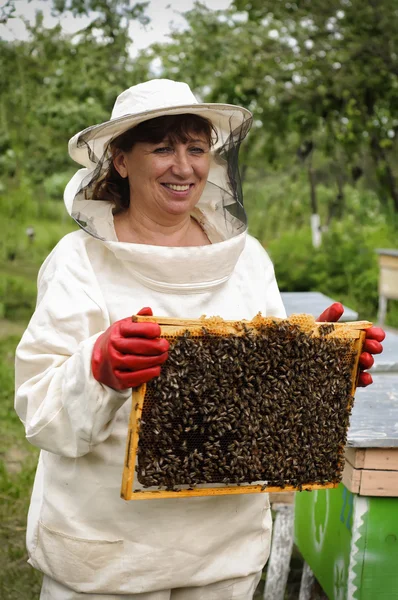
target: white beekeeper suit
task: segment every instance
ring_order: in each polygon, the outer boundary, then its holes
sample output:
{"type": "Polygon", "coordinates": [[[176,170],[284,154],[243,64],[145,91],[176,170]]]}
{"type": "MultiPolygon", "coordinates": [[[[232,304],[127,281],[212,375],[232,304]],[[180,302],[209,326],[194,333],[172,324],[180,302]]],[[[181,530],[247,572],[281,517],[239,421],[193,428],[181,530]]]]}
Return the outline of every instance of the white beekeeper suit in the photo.
{"type": "MultiPolygon", "coordinates": [[[[82,593],[105,598],[118,596],[156,600],[202,598],[207,600],[250,598],[269,553],[271,523],[268,496],[260,494],[126,502],[119,497],[130,406],[131,390],[118,392],[96,381],[91,373],[91,355],[96,338],[116,321],[137,312],[143,306],[150,306],[156,316],[196,318],[202,315],[219,315],[226,319],[250,319],[260,311],[267,316],[285,317],[271,262],[259,243],[249,235],[237,217],[221,220],[210,194],[204,194],[195,211],[212,244],[199,247],[162,247],[118,242],[113,225],[112,206],[106,202],[82,199],[80,185],[95,168],[86,161],[86,168],[79,171],[67,187],[65,199],[68,210],[84,229],[65,236],[47,258],[39,273],[37,307],[16,352],[16,409],[25,427],[27,440],[41,449],[28,520],[27,542],[30,563],[46,575],[41,598],[69,599],[80,598],[82,593]],[[180,595],[170,595],[170,590],[178,590],[180,595]]],[[[179,112],[194,112],[185,105],[179,112]]]]}

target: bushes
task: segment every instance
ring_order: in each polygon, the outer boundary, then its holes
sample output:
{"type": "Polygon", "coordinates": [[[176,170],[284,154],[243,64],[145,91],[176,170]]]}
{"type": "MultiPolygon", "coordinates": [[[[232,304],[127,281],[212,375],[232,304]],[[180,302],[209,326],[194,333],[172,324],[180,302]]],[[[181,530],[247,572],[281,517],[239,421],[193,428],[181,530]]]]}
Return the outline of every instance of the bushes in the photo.
{"type": "Polygon", "coordinates": [[[17,185],[10,183],[7,187],[7,192],[0,193],[0,214],[4,227],[3,233],[0,243],[0,263],[6,262],[11,266],[15,261],[25,265],[35,265],[37,269],[48,254],[63,235],[78,227],[66,213],[64,205],[61,200],[56,201],[49,198],[43,190],[38,188],[34,189],[27,180],[23,180],[17,185]],[[34,232],[34,239],[29,239],[27,228],[32,228],[34,232]]]}
{"type": "Polygon", "coordinates": [[[321,249],[314,254],[314,277],[315,287],[326,294],[335,298],[351,306],[358,311],[360,318],[374,318],[377,312],[378,298],[378,278],[379,274],[377,258],[372,240],[367,237],[367,227],[356,228],[354,223],[348,219],[341,223],[335,223],[328,233],[324,237],[321,249]]]}
{"type": "Polygon", "coordinates": [[[22,178],[17,185],[10,182],[6,191],[0,192],[0,215],[4,224],[2,237],[0,243],[0,317],[15,321],[28,321],[34,309],[36,300],[36,281],[38,269],[43,261],[62,236],[77,227],[74,223],[65,213],[65,209],[62,202],[49,199],[40,189],[34,189],[29,181],[22,178]],[[29,227],[33,230],[34,235],[31,239],[27,233],[29,227]]]}
{"type": "Polygon", "coordinates": [[[43,187],[45,194],[46,198],[55,201],[60,204],[64,205],[60,201],[63,197],[64,189],[74,173],[73,171],[69,172],[54,173],[46,178],[43,182],[43,187]]]}
{"type": "MultiPolygon", "coordinates": [[[[278,283],[282,291],[319,291],[343,303],[357,311],[360,319],[375,319],[377,314],[379,269],[375,247],[394,247],[391,238],[393,233],[385,225],[357,227],[353,219],[348,217],[344,221],[333,223],[328,232],[324,233],[321,247],[317,250],[312,247],[310,229],[305,229],[294,234],[289,232],[270,242],[268,250],[274,263],[278,283]]],[[[396,308],[391,304],[388,323],[393,326],[397,324],[396,308]]]]}
{"type": "Polygon", "coordinates": [[[34,310],[36,301],[36,281],[20,275],[11,275],[3,272],[0,285],[0,305],[1,317],[13,321],[25,321],[29,320],[34,310]]]}
{"type": "Polygon", "coordinates": [[[311,233],[308,227],[294,233],[289,231],[269,244],[267,249],[274,263],[278,284],[282,291],[308,291],[316,288],[315,279],[315,270],[313,266],[314,254],[311,239],[311,233]]]}
{"type": "MultiPolygon", "coordinates": [[[[333,219],[327,231],[323,232],[321,248],[314,249],[311,242],[309,189],[304,173],[297,169],[292,177],[285,173],[273,173],[266,176],[262,185],[255,173],[250,173],[250,178],[245,184],[245,203],[249,216],[250,232],[260,240],[268,251],[274,263],[278,283],[281,291],[319,291],[345,304],[359,313],[359,318],[375,320],[377,314],[379,269],[375,250],[380,247],[397,248],[398,215],[381,206],[380,201],[374,192],[346,186],[344,190],[343,216],[341,220],[333,219]]],[[[318,207],[322,224],[326,223],[329,209],[337,190],[319,183],[317,187],[318,207]]],[[[386,323],[398,327],[398,303],[390,302],[386,323]]]]}

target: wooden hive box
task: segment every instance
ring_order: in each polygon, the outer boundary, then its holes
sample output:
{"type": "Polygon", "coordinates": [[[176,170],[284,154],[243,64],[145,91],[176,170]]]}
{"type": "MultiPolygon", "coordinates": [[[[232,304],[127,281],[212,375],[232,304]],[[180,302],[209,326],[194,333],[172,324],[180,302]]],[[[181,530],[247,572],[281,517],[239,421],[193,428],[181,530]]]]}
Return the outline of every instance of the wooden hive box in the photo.
{"type": "Polygon", "coordinates": [[[393,448],[346,448],[345,453],[345,465],[342,480],[346,488],[353,493],[365,496],[383,496],[398,497],[398,447],[393,448]]]}
{"type": "Polygon", "coordinates": [[[358,375],[358,361],[369,322],[337,323],[316,323],[311,315],[293,315],[288,319],[265,318],[258,314],[252,321],[225,321],[218,317],[193,320],[135,316],[132,320],[159,322],[161,335],[170,341],[169,356],[159,377],[133,390],[121,494],[124,500],[317,489],[337,486],[341,479],[344,462],[344,448],[358,375]]]}

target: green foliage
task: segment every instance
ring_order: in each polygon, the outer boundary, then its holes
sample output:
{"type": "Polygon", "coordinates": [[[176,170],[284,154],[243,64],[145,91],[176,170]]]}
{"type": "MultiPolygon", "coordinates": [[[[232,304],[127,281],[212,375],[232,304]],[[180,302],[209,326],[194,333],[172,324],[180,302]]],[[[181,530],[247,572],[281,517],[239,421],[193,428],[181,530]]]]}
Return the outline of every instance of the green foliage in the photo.
{"type": "Polygon", "coordinates": [[[276,276],[280,290],[292,292],[297,291],[310,291],[315,289],[314,280],[314,272],[312,267],[313,259],[313,250],[311,240],[311,233],[308,227],[297,232],[287,232],[283,234],[277,239],[270,241],[267,249],[274,263],[276,276]]]}
{"type": "Polygon", "coordinates": [[[145,2],[131,7],[130,3],[117,0],[93,0],[89,2],[72,1],[57,2],[57,12],[69,9],[78,14],[96,9],[95,17],[86,28],[73,35],[64,34],[59,25],[49,29],[44,27],[42,15],[38,12],[35,23],[27,25],[30,36],[26,41],[5,42],[0,40],[0,68],[2,75],[2,85],[0,91],[0,155],[0,181],[11,176],[18,180],[25,176],[34,184],[39,184],[55,173],[65,173],[71,171],[75,166],[67,154],[67,144],[70,137],[91,124],[108,119],[115,97],[126,87],[147,78],[147,59],[136,59],[132,68],[133,63],[129,53],[130,41],[127,29],[131,18],[136,18],[145,22],[145,2]]]}
{"type": "Polygon", "coordinates": [[[15,5],[13,0],[5,0],[0,8],[0,24],[6,24],[9,18],[13,17],[15,14],[15,5]]]}
{"type": "MultiPolygon", "coordinates": [[[[244,193],[245,205],[250,218],[250,232],[266,246],[273,239],[290,231],[295,232],[302,229],[306,230],[309,224],[309,211],[308,186],[305,174],[296,166],[288,172],[277,171],[259,174],[256,170],[249,170],[244,185],[244,193]]],[[[333,194],[333,190],[324,187],[319,191],[321,216],[326,215],[328,197],[333,194]]]]}
{"type": "Polygon", "coordinates": [[[89,26],[102,29],[106,33],[114,35],[125,25],[124,21],[135,19],[139,20],[141,24],[146,25],[149,21],[145,14],[145,10],[150,2],[139,2],[131,6],[131,0],[53,0],[53,8],[55,14],[60,14],[71,11],[73,16],[95,14],[94,25],[89,26]]]}
{"type": "MultiPolygon", "coordinates": [[[[14,410],[10,400],[14,392],[14,380],[13,367],[15,351],[15,348],[19,340],[19,338],[11,336],[0,340],[0,410],[1,412],[0,423],[7,421],[12,423],[13,429],[16,426],[20,427],[19,420],[14,410]]],[[[2,440],[2,436],[0,436],[0,440],[2,440]]]]}
{"type": "Polygon", "coordinates": [[[390,197],[398,212],[398,190],[395,166],[398,125],[398,55],[396,47],[398,36],[398,14],[393,0],[384,0],[376,4],[354,0],[343,3],[339,0],[293,3],[271,0],[257,1],[235,0],[229,10],[214,11],[199,3],[185,14],[188,24],[186,30],[173,32],[170,43],[154,45],[152,56],[161,59],[163,75],[187,81],[207,101],[242,104],[253,111],[256,126],[249,139],[245,157],[248,164],[268,162],[291,163],[301,142],[311,141],[317,151],[328,157],[330,167],[337,164],[343,178],[349,180],[352,167],[363,165],[370,156],[373,178],[367,178],[368,185],[375,187],[381,196],[390,197]],[[297,135],[295,147],[289,144],[293,132],[297,135]]]}
{"type": "Polygon", "coordinates": [[[56,172],[48,176],[43,182],[43,189],[45,197],[51,200],[59,202],[62,198],[66,186],[73,174],[73,172],[70,171],[66,172],[56,172]]]}
{"type": "Polygon", "coordinates": [[[315,253],[313,265],[315,287],[326,294],[331,295],[344,303],[351,302],[353,306],[360,314],[360,318],[373,317],[377,312],[378,295],[377,291],[378,281],[378,273],[377,258],[371,243],[367,237],[365,228],[358,229],[353,220],[347,220],[342,223],[335,224],[324,238],[321,251],[315,253]]]}
{"type": "Polygon", "coordinates": [[[23,276],[6,274],[3,272],[1,277],[0,290],[0,305],[1,317],[14,321],[27,321],[33,313],[36,301],[37,290],[36,283],[23,276]]]}
{"type": "Polygon", "coordinates": [[[33,187],[26,177],[22,177],[19,185],[10,184],[6,193],[0,193],[0,217],[3,223],[6,223],[0,243],[0,317],[13,321],[28,321],[34,310],[37,290],[36,285],[37,274],[40,266],[62,236],[77,228],[76,224],[66,215],[64,205],[59,200],[52,200],[50,194],[56,195],[67,178],[63,173],[59,177],[55,175],[43,189],[33,187]],[[32,230],[33,236],[28,235],[32,230]]]}
{"type": "Polygon", "coordinates": [[[396,300],[390,300],[388,303],[386,321],[388,325],[397,329],[398,329],[398,301],[396,300]]]}
{"type": "MultiPolygon", "coordinates": [[[[344,214],[340,220],[333,219],[322,233],[322,245],[317,249],[313,248],[309,223],[308,183],[298,169],[292,177],[285,173],[272,173],[264,175],[260,184],[254,172],[249,172],[244,187],[245,204],[248,210],[250,233],[259,239],[268,251],[274,263],[278,283],[281,291],[320,291],[358,311],[362,319],[375,319],[377,314],[379,271],[376,248],[397,248],[397,215],[393,212],[381,212],[377,196],[371,191],[344,186],[344,214]]],[[[322,219],[326,221],[330,204],[337,190],[320,183],[318,187],[319,209],[322,219]]],[[[390,302],[386,324],[398,326],[398,306],[390,302]]]]}
{"type": "MultiPolygon", "coordinates": [[[[395,229],[384,223],[374,223],[360,224],[352,214],[340,222],[334,222],[324,235],[321,247],[315,250],[311,243],[311,234],[309,228],[285,233],[270,242],[268,250],[274,262],[277,279],[282,291],[320,291],[325,294],[357,311],[360,319],[375,319],[377,314],[378,298],[378,283],[379,271],[375,247],[393,247],[395,243],[395,229]]],[[[387,323],[393,326],[397,325],[396,313],[392,306],[388,316],[387,323]]]]}
{"type": "Polygon", "coordinates": [[[38,268],[44,259],[54,247],[63,235],[77,228],[73,220],[63,214],[65,209],[59,202],[53,203],[43,198],[42,204],[34,205],[35,214],[21,215],[20,220],[8,221],[9,225],[6,229],[0,243],[0,264],[4,261],[20,263],[24,261],[29,265],[33,265],[38,268]],[[31,227],[34,232],[34,238],[30,239],[27,233],[31,227]]]}

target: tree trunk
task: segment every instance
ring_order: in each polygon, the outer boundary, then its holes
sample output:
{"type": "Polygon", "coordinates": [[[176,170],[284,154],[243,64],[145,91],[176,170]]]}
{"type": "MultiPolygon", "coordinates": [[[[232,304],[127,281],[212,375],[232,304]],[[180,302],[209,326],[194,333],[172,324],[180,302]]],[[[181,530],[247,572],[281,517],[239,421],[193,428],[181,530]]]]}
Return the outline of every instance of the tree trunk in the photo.
{"type": "Polygon", "coordinates": [[[329,203],[328,210],[328,215],[326,223],[326,228],[328,228],[333,218],[341,219],[343,215],[344,201],[344,182],[342,174],[338,168],[336,175],[336,181],[338,190],[335,198],[329,203]]]}
{"type": "Polygon", "coordinates": [[[312,243],[314,248],[317,248],[321,245],[322,237],[320,221],[320,217],[318,213],[318,205],[316,191],[316,185],[314,172],[312,166],[312,150],[308,158],[308,176],[310,187],[311,221],[312,243]]]}
{"type": "Polygon", "coordinates": [[[316,186],[313,168],[312,167],[312,154],[311,154],[308,161],[308,176],[310,187],[310,193],[311,211],[314,215],[318,213],[318,208],[316,192],[316,186]]]}

